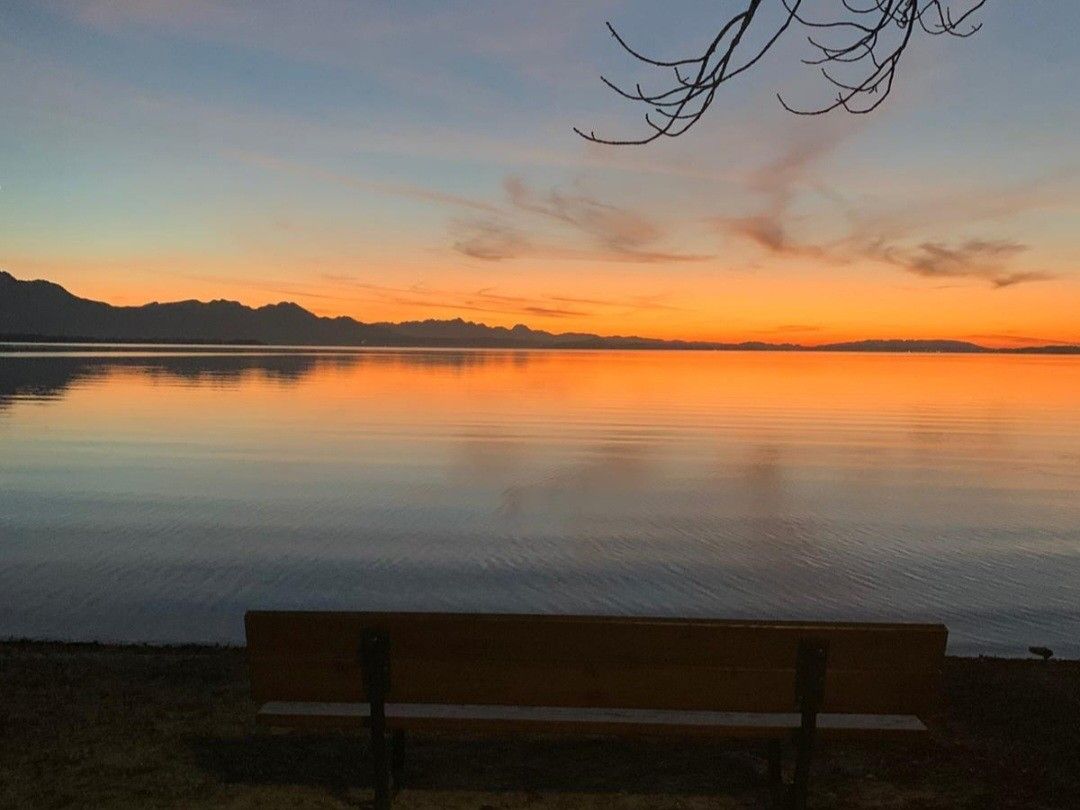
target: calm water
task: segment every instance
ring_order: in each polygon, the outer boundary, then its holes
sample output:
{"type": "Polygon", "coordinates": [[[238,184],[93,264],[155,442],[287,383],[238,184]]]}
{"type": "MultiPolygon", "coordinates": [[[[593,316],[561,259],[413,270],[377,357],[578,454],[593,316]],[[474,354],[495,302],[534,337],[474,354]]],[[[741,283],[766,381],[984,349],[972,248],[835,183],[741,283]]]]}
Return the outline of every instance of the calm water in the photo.
{"type": "Polygon", "coordinates": [[[1029,644],[1047,644],[1061,655],[1080,656],[1080,358],[1056,357],[727,353],[416,351],[251,354],[126,352],[0,354],[0,636],[173,641],[234,641],[242,639],[242,613],[251,607],[519,611],[944,621],[956,653],[1023,654],[1029,644]]]}

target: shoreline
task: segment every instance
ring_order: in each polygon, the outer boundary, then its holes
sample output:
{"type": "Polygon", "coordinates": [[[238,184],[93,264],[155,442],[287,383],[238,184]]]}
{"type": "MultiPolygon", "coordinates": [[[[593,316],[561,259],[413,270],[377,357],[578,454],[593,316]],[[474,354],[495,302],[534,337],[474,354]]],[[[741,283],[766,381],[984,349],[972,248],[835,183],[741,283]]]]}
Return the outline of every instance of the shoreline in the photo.
{"type": "Polygon", "coordinates": [[[871,340],[857,341],[846,344],[803,345],[797,344],[712,344],[689,341],[667,345],[625,345],[609,346],[565,344],[533,345],[493,342],[487,345],[464,342],[341,344],[301,344],[275,343],[241,340],[219,342],[187,339],[99,339],[86,337],[8,336],[0,334],[0,353],[33,355],[63,351],[69,353],[118,353],[140,351],[146,353],[164,352],[261,354],[294,353],[328,354],[373,351],[418,351],[573,352],[618,353],[627,352],[692,353],[837,354],[983,356],[1009,355],[1063,357],[1080,356],[1080,345],[1058,344],[1006,348],[969,344],[962,348],[906,347],[902,344],[936,343],[940,341],[871,340]]]}
{"type": "MultiPolygon", "coordinates": [[[[0,642],[0,729],[0,806],[18,807],[357,807],[367,802],[365,743],[360,736],[277,734],[255,730],[244,647],[219,645],[113,645],[94,642],[61,643],[21,639],[0,642]]],[[[814,767],[810,806],[857,808],[1070,808],[1080,803],[1080,661],[949,657],[945,663],[943,707],[924,742],[905,744],[823,745],[814,767]]],[[[410,743],[406,788],[395,800],[394,810],[561,809],[758,808],[768,796],[762,780],[764,764],[759,747],[724,742],[536,736],[480,737],[417,735],[410,743]]]]}
{"type": "MultiPolygon", "coordinates": [[[[57,638],[43,638],[16,636],[0,636],[0,649],[7,647],[54,647],[88,651],[101,650],[112,650],[124,652],[161,653],[206,653],[223,652],[244,653],[247,648],[246,644],[235,642],[201,642],[131,641],[95,640],[86,641],[57,638]]],[[[1032,654],[1012,656],[982,653],[968,654],[957,654],[946,651],[946,661],[965,662],[990,662],[1004,665],[1018,663],[1080,665],[1080,657],[1063,657],[1055,655],[1045,661],[1032,654]]]]}

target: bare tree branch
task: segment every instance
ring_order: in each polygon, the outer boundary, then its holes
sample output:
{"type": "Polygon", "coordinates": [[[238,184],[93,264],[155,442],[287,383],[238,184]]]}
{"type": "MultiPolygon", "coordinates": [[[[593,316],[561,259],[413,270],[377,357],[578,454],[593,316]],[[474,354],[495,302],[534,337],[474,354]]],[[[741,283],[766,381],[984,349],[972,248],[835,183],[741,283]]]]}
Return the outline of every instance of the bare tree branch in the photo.
{"type": "Polygon", "coordinates": [[[772,0],[782,6],[782,17],[761,44],[747,52],[744,37],[759,17],[764,0],[740,0],[742,10],[727,20],[700,56],[674,60],[662,60],[649,57],[631,47],[609,22],[607,27],[619,46],[639,62],[672,71],[675,81],[666,89],[646,93],[638,83],[630,90],[602,76],[600,80],[620,96],[648,107],[644,120],[652,132],[637,138],[622,139],[602,137],[575,127],[574,131],[588,141],[612,145],[639,145],[683,134],[697,123],[712,103],[719,87],[757,64],[794,23],[810,31],[807,38],[816,55],[803,63],[818,66],[823,77],[836,89],[835,97],[827,103],[809,108],[793,107],[778,93],[779,102],[787,111],[801,115],[820,115],[838,108],[857,114],[869,113],[882,104],[891,91],[901,58],[917,30],[930,35],[971,36],[982,26],[969,20],[988,0],[862,0],[862,6],[854,0],[837,0],[836,17],[822,20],[808,18],[802,14],[803,0],[772,0]],[[964,9],[953,13],[958,4],[964,9]]]}

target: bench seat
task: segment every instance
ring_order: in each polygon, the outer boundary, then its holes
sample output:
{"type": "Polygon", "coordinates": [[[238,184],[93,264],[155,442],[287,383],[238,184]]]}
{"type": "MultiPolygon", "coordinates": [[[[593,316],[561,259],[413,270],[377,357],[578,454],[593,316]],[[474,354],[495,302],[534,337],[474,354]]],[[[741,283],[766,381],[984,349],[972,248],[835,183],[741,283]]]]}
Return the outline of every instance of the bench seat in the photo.
{"type": "MultiPolygon", "coordinates": [[[[668,710],[534,706],[417,704],[411,703],[386,703],[385,710],[387,725],[392,728],[415,731],[470,731],[482,726],[487,729],[537,733],[567,731],[601,734],[640,733],[719,734],[725,737],[783,738],[801,726],[801,715],[797,713],[765,713],[683,710],[668,710]]],[[[358,728],[366,726],[370,711],[368,702],[299,702],[271,701],[260,706],[256,721],[267,726],[326,728],[358,728]]],[[[831,739],[864,735],[879,738],[886,736],[907,737],[927,732],[925,724],[916,715],[822,713],[817,715],[817,729],[822,736],[831,739]]]]}

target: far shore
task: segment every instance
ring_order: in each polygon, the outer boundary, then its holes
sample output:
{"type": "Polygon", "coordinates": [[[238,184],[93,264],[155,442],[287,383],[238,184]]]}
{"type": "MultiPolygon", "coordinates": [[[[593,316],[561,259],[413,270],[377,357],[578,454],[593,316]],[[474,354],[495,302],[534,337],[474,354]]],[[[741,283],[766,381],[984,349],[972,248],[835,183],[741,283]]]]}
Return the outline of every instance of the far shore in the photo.
{"type": "Polygon", "coordinates": [[[0,351],[27,354],[63,351],[67,353],[121,353],[136,350],[147,353],[183,352],[188,353],[345,353],[367,351],[450,351],[551,352],[683,352],[728,353],[881,354],[981,356],[985,355],[1080,356],[1080,345],[1044,345],[1012,348],[990,347],[972,343],[950,346],[948,341],[868,340],[847,343],[816,345],[741,343],[737,344],[700,344],[692,342],[663,344],[635,344],[608,346],[562,344],[534,346],[496,343],[482,344],[448,342],[426,343],[330,345],[324,344],[282,344],[243,340],[221,342],[186,339],[157,340],[127,339],[67,338],[34,336],[7,336],[0,334],[0,351]]]}
{"type": "MultiPolygon", "coordinates": [[[[366,784],[365,743],[359,736],[275,734],[255,730],[243,647],[114,645],[9,640],[0,646],[0,807],[273,807],[326,808],[367,806],[371,794],[366,784]]],[[[815,763],[812,808],[1076,808],[1080,800],[1080,661],[949,657],[946,661],[944,706],[928,740],[918,745],[827,745],[815,763]]],[[[405,789],[393,804],[399,810],[490,810],[508,808],[626,808],[746,808],[767,806],[760,750],[748,745],[564,737],[454,738],[432,735],[411,740],[405,789]]]]}

